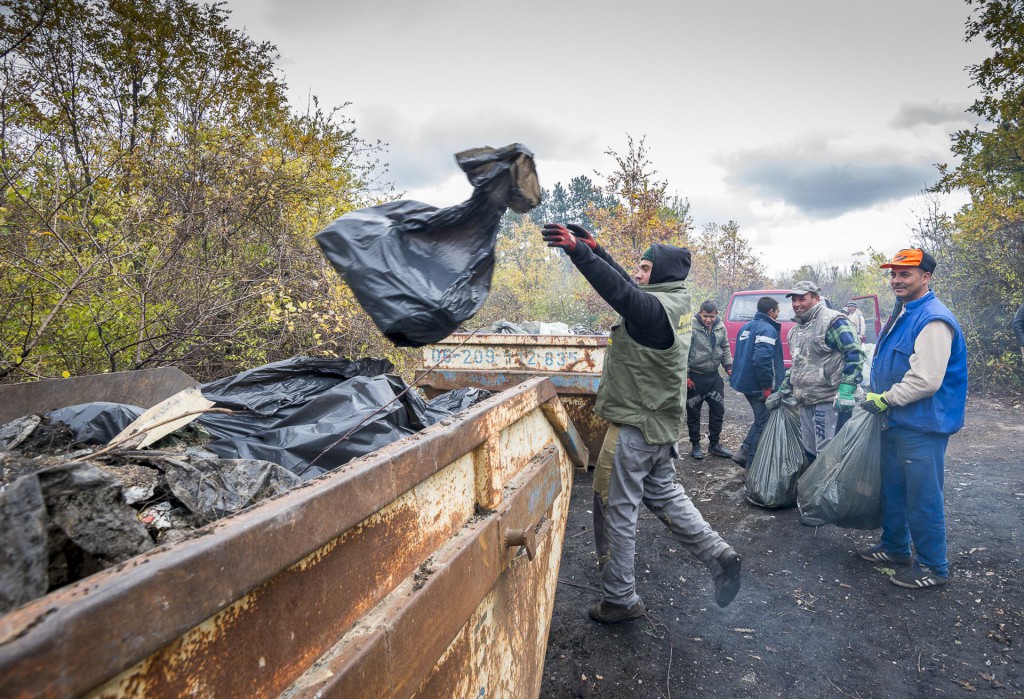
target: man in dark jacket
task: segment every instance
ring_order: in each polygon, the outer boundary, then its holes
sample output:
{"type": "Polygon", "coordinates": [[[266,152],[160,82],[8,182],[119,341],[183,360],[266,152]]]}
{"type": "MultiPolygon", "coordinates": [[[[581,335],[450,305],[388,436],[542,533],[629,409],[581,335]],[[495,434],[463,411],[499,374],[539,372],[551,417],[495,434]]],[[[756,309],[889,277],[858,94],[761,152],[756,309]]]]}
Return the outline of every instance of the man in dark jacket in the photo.
{"type": "Polygon", "coordinates": [[[776,320],[779,314],[779,303],[774,299],[765,295],[758,300],[757,311],[753,319],[743,326],[738,334],[731,383],[734,389],[744,394],[753,411],[754,420],[739,451],[733,457],[734,461],[744,467],[756,451],[761,434],[769,416],[769,412],[765,405],[766,398],[779,387],[785,374],[780,336],[781,324],[776,320]]]}
{"type": "Polygon", "coordinates": [[[720,368],[731,374],[732,360],[726,329],[719,317],[718,306],[713,300],[705,300],[692,321],[692,339],[689,352],[686,408],[688,433],[691,446],[691,456],[696,459],[703,459],[706,453],[701,449],[700,428],[702,405],[708,403],[709,454],[723,458],[730,458],[733,454],[719,443],[725,414],[724,385],[720,368]]]}
{"type": "Polygon", "coordinates": [[[641,501],[667,526],[680,545],[707,565],[714,576],[716,602],[723,607],[730,603],[740,588],[740,556],[711,528],[677,481],[673,458],[678,457],[677,444],[684,417],[684,382],[691,336],[690,299],[684,283],[691,265],[688,249],[658,244],[652,245],[644,254],[632,279],[582,227],[546,224],[542,235],[549,246],[561,248],[602,298],[622,316],[611,332],[595,408],[596,413],[610,422],[594,475],[594,532],[601,573],[602,599],[589,608],[589,617],[601,623],[612,623],[638,618],[646,611],[635,589],[634,563],[638,509],[641,501]]]}

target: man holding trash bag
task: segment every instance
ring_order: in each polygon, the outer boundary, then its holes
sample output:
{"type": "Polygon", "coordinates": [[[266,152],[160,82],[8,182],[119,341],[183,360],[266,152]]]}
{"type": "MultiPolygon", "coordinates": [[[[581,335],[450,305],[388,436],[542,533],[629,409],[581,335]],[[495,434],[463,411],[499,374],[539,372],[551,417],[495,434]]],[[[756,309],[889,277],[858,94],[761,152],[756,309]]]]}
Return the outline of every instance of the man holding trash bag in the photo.
{"type": "Polygon", "coordinates": [[[859,557],[874,562],[884,562],[901,566],[889,580],[900,587],[918,589],[944,585],[948,579],[943,491],[945,452],[949,437],[964,425],[967,390],[967,354],[963,333],[955,317],[928,287],[937,263],[931,255],[920,249],[903,249],[881,268],[890,269],[890,285],[898,302],[879,339],[871,368],[871,389],[863,406],[870,412],[885,414],[888,424],[881,437],[882,536],[878,545],[858,550],[859,557]],[[911,557],[911,542],[916,555],[911,557]]]}
{"type": "Polygon", "coordinates": [[[692,339],[689,351],[687,378],[686,413],[688,434],[691,445],[691,457],[703,460],[705,453],[701,448],[700,422],[703,403],[708,403],[709,448],[707,453],[720,458],[729,458],[734,455],[719,443],[725,414],[724,383],[719,369],[731,373],[733,363],[726,329],[720,318],[717,304],[712,300],[706,300],[701,305],[699,311],[692,319],[692,339]]]}
{"type": "Polygon", "coordinates": [[[641,617],[646,611],[635,589],[634,563],[638,509],[641,501],[663,522],[686,550],[708,565],[714,577],[716,602],[723,607],[731,602],[740,588],[740,556],[711,528],[677,481],[674,462],[684,417],[686,367],[691,336],[690,301],[684,282],[690,270],[690,250],[656,243],[644,253],[632,278],[598,245],[590,233],[578,225],[545,224],[542,234],[549,247],[561,248],[596,291],[621,316],[610,337],[594,411],[611,423],[602,447],[594,477],[594,519],[595,541],[601,567],[602,598],[589,609],[590,618],[602,623],[614,623],[641,617]]]}
{"type": "Polygon", "coordinates": [[[769,416],[765,403],[767,397],[780,386],[785,372],[782,345],[780,339],[781,324],[777,320],[779,313],[779,303],[771,297],[765,296],[758,299],[755,317],[738,331],[732,375],[730,385],[745,396],[753,412],[754,420],[738,452],[734,454],[733,461],[746,468],[748,462],[756,452],[760,437],[769,416]]]}
{"type": "Polygon", "coordinates": [[[788,342],[792,358],[792,365],[777,393],[766,399],[766,408],[776,409],[783,396],[792,395],[800,407],[802,443],[810,462],[831,441],[842,422],[840,414],[847,418],[855,406],[854,394],[859,383],[865,355],[859,339],[848,319],[841,312],[828,308],[821,298],[819,288],[813,281],[799,281],[786,296],[792,299],[795,325],[789,331],[788,342]]]}

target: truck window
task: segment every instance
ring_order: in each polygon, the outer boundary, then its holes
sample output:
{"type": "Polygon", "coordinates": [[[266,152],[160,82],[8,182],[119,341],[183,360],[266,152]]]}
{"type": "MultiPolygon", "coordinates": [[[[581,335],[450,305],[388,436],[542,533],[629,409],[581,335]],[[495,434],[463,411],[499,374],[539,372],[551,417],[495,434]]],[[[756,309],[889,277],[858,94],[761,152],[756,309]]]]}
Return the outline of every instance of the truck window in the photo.
{"type": "Polygon", "coordinates": [[[765,294],[763,295],[742,295],[734,296],[729,312],[728,320],[732,322],[745,322],[752,320],[757,310],[757,301],[765,295],[772,297],[779,303],[780,314],[777,320],[783,322],[793,320],[793,313],[791,301],[782,294],[765,294]]]}

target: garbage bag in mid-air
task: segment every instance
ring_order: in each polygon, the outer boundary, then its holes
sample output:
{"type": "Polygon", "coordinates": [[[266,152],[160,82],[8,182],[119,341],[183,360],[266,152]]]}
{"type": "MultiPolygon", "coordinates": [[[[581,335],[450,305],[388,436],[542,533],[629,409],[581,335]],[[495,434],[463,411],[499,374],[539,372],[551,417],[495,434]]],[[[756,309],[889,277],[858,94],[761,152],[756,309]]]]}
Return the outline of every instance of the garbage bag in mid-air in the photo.
{"type": "Polygon", "coordinates": [[[413,200],[402,200],[345,214],[315,236],[320,248],[382,333],[396,345],[418,347],[446,338],[481,308],[488,294],[494,267],[496,238],[500,220],[507,207],[524,214],[540,202],[540,188],[531,151],[519,143],[501,148],[482,147],[459,153],[454,157],[474,188],[471,198],[458,206],[439,208],[413,200]]]}

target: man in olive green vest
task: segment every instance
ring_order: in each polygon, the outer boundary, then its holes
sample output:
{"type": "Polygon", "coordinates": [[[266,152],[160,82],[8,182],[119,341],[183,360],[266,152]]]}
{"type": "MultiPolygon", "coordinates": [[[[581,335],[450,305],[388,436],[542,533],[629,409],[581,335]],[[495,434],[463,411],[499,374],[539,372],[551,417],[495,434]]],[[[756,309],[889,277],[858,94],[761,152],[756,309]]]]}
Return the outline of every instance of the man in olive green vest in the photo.
{"type": "Polygon", "coordinates": [[[602,598],[589,609],[590,618],[606,624],[641,617],[646,610],[635,589],[634,561],[639,504],[644,503],[668,528],[681,545],[709,567],[714,577],[716,603],[724,608],[735,598],[740,586],[740,556],[709,525],[677,481],[673,459],[679,456],[676,445],[685,417],[685,381],[691,334],[691,302],[684,283],[691,266],[688,249],[655,243],[645,252],[632,278],[596,242],[591,234],[578,225],[546,224],[543,234],[548,246],[562,248],[598,294],[621,316],[611,333],[595,410],[611,424],[602,447],[594,477],[594,531],[601,572],[602,598]]]}

